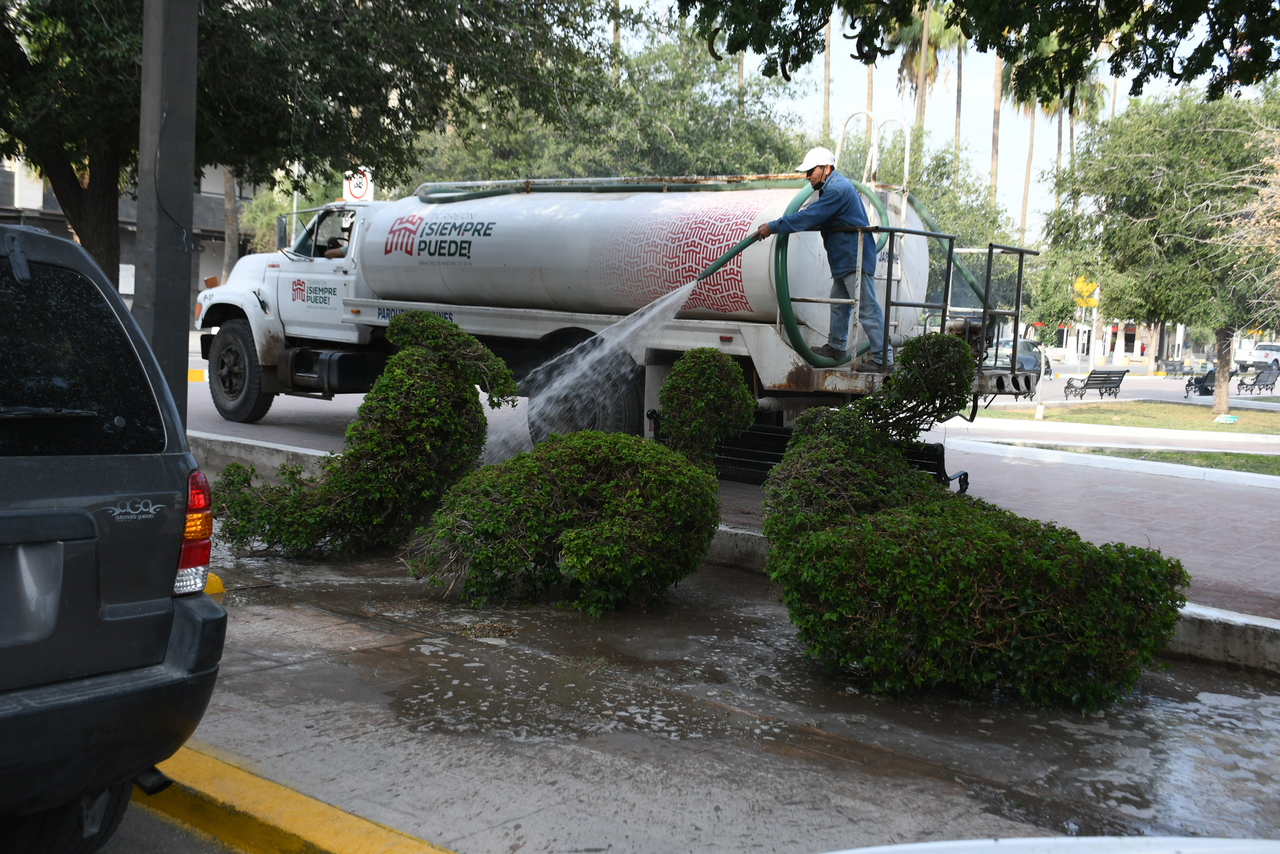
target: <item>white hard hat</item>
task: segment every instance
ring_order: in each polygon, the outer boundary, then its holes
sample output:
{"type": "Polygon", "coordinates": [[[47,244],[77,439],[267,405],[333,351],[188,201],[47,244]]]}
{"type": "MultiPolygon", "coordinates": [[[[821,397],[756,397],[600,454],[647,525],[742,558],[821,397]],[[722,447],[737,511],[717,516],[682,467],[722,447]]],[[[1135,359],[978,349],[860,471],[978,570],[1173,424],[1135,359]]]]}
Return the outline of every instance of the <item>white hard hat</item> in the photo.
{"type": "Polygon", "coordinates": [[[833,153],[828,149],[824,147],[816,147],[807,152],[802,162],[794,171],[805,173],[818,166],[835,165],[836,159],[833,153]]]}

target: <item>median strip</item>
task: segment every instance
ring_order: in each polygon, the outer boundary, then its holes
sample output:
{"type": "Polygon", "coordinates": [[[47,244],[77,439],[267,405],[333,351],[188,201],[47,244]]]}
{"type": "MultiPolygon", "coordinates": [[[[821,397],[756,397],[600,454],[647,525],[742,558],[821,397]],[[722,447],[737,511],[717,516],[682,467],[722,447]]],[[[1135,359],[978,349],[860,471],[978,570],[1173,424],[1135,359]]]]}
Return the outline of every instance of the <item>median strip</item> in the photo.
{"type": "Polygon", "coordinates": [[[254,854],[390,854],[453,854],[449,850],[351,814],[185,746],[158,768],[174,781],[167,790],[149,797],[135,787],[132,799],[210,834],[224,843],[254,854]]]}

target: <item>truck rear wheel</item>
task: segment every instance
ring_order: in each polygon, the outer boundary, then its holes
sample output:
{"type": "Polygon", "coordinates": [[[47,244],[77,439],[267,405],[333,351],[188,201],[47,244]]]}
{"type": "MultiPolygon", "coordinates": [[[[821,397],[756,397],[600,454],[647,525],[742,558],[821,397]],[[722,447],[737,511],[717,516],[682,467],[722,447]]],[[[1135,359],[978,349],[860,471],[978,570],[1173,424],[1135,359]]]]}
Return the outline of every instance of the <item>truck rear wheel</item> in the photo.
{"type": "Polygon", "coordinates": [[[562,362],[560,357],[534,371],[521,386],[521,394],[530,397],[528,419],[531,438],[536,443],[544,441],[552,433],[565,434],[586,430],[637,435],[642,431],[644,372],[625,351],[598,362],[580,377],[574,376],[578,369],[573,364],[562,362]]]}
{"type": "Polygon", "coordinates": [[[247,320],[235,319],[222,323],[210,349],[209,360],[209,376],[211,396],[218,411],[224,419],[235,422],[248,423],[258,422],[269,411],[275,395],[262,392],[262,374],[251,329],[247,320]]]}

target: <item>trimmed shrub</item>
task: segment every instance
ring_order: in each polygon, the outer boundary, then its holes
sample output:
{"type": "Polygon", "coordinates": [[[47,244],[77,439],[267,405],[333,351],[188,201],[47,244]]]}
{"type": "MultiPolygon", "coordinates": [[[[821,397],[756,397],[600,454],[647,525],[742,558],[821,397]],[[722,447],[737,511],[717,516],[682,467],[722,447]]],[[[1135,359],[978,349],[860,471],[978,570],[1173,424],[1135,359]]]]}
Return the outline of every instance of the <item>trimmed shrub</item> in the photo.
{"type": "Polygon", "coordinates": [[[783,459],[770,473],[763,487],[764,533],[771,543],[789,547],[790,540],[800,532],[823,529],[872,512],[941,498],[946,492],[932,477],[909,465],[887,438],[863,417],[863,412],[856,405],[837,409],[811,409],[799,416],[783,459]]]}
{"type": "Polygon", "coordinates": [[[406,556],[415,577],[460,578],[463,599],[476,607],[567,588],[574,607],[598,617],[626,602],[646,607],[662,604],[668,588],[694,571],[709,549],[719,521],[718,488],[714,476],[661,445],[630,435],[584,431],[565,436],[553,436],[530,451],[471,473],[450,490],[432,520],[406,556]]]}
{"type": "Polygon", "coordinates": [[[738,435],[753,424],[757,403],[747,384],[740,366],[725,354],[712,348],[696,348],[686,352],[675,362],[671,373],[660,389],[658,398],[661,411],[663,438],[667,446],[699,465],[710,468],[714,465],[714,448],[716,443],[738,435]]]}
{"type": "Polygon", "coordinates": [[[517,387],[507,366],[483,345],[455,325],[427,312],[408,312],[395,317],[388,326],[387,339],[401,349],[390,360],[359,409],[356,420],[347,428],[344,454],[326,459],[320,479],[303,478],[299,469],[281,467],[282,485],[254,484],[254,469],[229,465],[215,484],[215,506],[224,519],[220,536],[234,546],[258,545],[290,555],[348,553],[398,545],[425,517],[450,485],[476,466],[488,429],[477,385],[486,389],[491,408],[514,401],[517,387]]]}
{"type": "Polygon", "coordinates": [[[895,370],[882,387],[854,404],[861,412],[863,418],[891,440],[909,442],[916,441],[922,431],[930,429],[936,421],[945,419],[962,410],[971,397],[976,368],[973,355],[968,345],[958,336],[929,332],[906,341],[897,352],[895,370]]]}
{"type": "Polygon", "coordinates": [[[1179,562],[1152,550],[1111,543],[1100,547],[1082,541],[1075,532],[1021,517],[968,497],[951,496],[938,501],[888,509],[829,527],[804,531],[770,553],[769,574],[783,588],[785,604],[810,655],[832,667],[852,667],[875,692],[896,693],[932,687],[949,687],[974,697],[1008,693],[1035,704],[1064,703],[1089,711],[1122,696],[1172,634],[1188,577],[1179,562]]]}
{"type": "Polygon", "coordinates": [[[1154,551],[1117,544],[1095,547],[1070,530],[1023,518],[980,501],[953,494],[905,462],[894,443],[916,441],[920,431],[960,408],[971,394],[973,359],[958,337],[931,335],[911,340],[900,351],[898,369],[879,391],[840,410],[812,410],[799,418],[783,461],[772,471],[764,487],[764,532],[771,542],[765,570],[782,589],[790,617],[810,655],[829,666],[854,669],[874,692],[896,693],[943,686],[974,697],[1007,694],[1038,704],[1065,703],[1088,710],[1121,697],[1171,636],[1189,579],[1179,563],[1154,551]]]}

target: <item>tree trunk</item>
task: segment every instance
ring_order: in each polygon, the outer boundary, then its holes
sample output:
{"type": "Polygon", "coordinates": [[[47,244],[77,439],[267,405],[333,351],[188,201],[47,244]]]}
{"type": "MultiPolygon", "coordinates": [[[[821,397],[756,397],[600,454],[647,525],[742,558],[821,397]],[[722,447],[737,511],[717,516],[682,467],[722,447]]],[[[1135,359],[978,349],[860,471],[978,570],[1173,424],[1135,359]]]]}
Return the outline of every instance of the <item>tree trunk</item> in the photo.
{"type": "Polygon", "coordinates": [[[1063,133],[1063,129],[1064,117],[1061,102],[1059,102],[1057,113],[1057,148],[1055,172],[1055,178],[1054,211],[1058,210],[1060,201],[1059,188],[1059,182],[1062,169],[1063,133]]]}
{"type": "Polygon", "coordinates": [[[923,6],[921,35],[917,58],[916,80],[917,84],[916,113],[915,124],[921,127],[921,134],[926,105],[927,73],[929,43],[930,3],[926,0],[923,6]]]}
{"type": "Polygon", "coordinates": [[[83,178],[72,169],[63,152],[55,150],[28,151],[29,159],[48,179],[63,211],[80,244],[96,262],[113,286],[119,287],[120,242],[119,237],[119,208],[121,157],[118,147],[107,139],[90,149],[87,171],[83,178]]]}
{"type": "Polygon", "coordinates": [[[961,121],[962,70],[962,64],[964,45],[962,44],[957,47],[956,109],[955,116],[955,173],[952,184],[957,186],[960,173],[960,155],[961,121]]]}
{"type": "Polygon", "coordinates": [[[874,91],[873,84],[873,64],[868,63],[866,67],[867,69],[867,102],[866,137],[869,145],[871,141],[873,132],[873,120],[872,116],[873,110],[874,91]]]}
{"type": "MultiPolygon", "coordinates": [[[[1072,87],[1068,113],[1069,135],[1069,168],[1074,165],[1074,124],[1075,116],[1074,112],[1075,88],[1072,87]]],[[[1078,215],[1078,197],[1073,199],[1073,215],[1078,215]]]]}
{"type": "Polygon", "coordinates": [[[239,256],[239,248],[240,236],[238,222],[238,202],[237,183],[231,171],[228,169],[224,171],[224,202],[225,224],[224,258],[220,280],[220,284],[225,284],[239,256]]]}
{"type": "Polygon", "coordinates": [[[1027,159],[1024,178],[1024,191],[1022,199],[1019,235],[1019,245],[1025,245],[1025,233],[1029,195],[1029,190],[1032,173],[1037,107],[1033,104],[1030,111],[1030,117],[1031,121],[1030,128],[1027,159]]]}
{"type": "Polygon", "coordinates": [[[994,87],[994,97],[992,143],[990,183],[990,203],[995,204],[997,192],[998,160],[998,148],[1000,113],[1002,104],[1002,60],[998,55],[995,60],[994,87]]]}
{"type": "Polygon", "coordinates": [[[831,62],[832,40],[832,27],[829,19],[825,28],[825,35],[823,93],[823,104],[822,137],[824,141],[831,139],[830,107],[831,62]]]}
{"type": "Polygon", "coordinates": [[[1214,329],[1216,348],[1216,374],[1213,409],[1213,414],[1218,415],[1229,413],[1229,403],[1230,377],[1232,361],[1232,341],[1235,329],[1228,327],[1214,329]]]}

